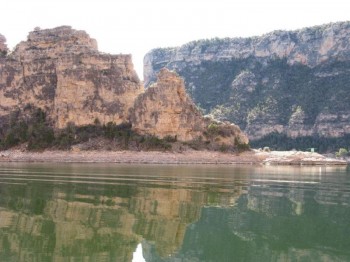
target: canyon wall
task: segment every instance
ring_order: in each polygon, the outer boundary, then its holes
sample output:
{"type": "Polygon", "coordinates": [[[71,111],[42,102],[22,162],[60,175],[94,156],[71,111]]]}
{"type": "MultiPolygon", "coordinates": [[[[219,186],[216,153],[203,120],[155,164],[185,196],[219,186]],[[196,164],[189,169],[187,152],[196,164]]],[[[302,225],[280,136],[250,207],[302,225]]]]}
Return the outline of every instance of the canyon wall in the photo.
{"type": "Polygon", "coordinates": [[[130,55],[111,55],[98,52],[96,41],[83,31],[78,31],[66,26],[42,30],[38,29],[30,33],[27,40],[17,45],[14,51],[2,60],[0,64],[0,118],[5,119],[15,108],[22,109],[29,105],[34,105],[44,110],[56,128],[64,128],[70,122],[80,125],[92,124],[97,118],[102,124],[112,121],[118,124],[127,121],[129,108],[133,106],[134,100],[144,90],[134,69],[130,55]]]}
{"type": "Polygon", "coordinates": [[[198,138],[209,140],[215,140],[215,144],[236,145],[237,143],[248,144],[248,139],[238,126],[228,122],[224,123],[218,122],[210,118],[205,118],[193,102],[186,92],[184,81],[177,74],[166,69],[163,69],[159,72],[157,82],[147,89],[145,93],[141,94],[137,99],[131,115],[131,121],[133,124],[134,130],[141,134],[153,134],[163,138],[168,136],[175,137],[180,140],[185,141],[194,140],[198,138]]]}
{"type": "Polygon", "coordinates": [[[145,85],[149,85],[154,82],[157,72],[164,67],[174,70],[184,79],[187,90],[197,105],[202,108],[209,114],[220,120],[228,120],[237,124],[246,132],[251,140],[257,140],[276,132],[291,138],[314,136],[328,138],[339,138],[350,135],[350,98],[348,94],[350,86],[350,22],[340,22],[293,31],[275,31],[259,37],[241,38],[231,38],[194,41],[179,47],[154,49],[147,54],[144,59],[144,73],[145,85]]]}
{"type": "MultiPolygon", "coordinates": [[[[52,29],[36,29],[28,34],[28,39],[17,45],[14,51],[8,55],[4,37],[0,37],[0,48],[4,51],[0,61],[0,143],[1,141],[1,129],[5,130],[11,121],[11,115],[17,112],[24,114],[31,108],[38,107],[44,112],[55,130],[63,129],[72,122],[75,126],[81,126],[98,123],[103,125],[112,122],[118,124],[126,123],[131,124],[133,130],[142,135],[152,135],[162,138],[171,136],[182,141],[186,141],[200,138],[209,139],[207,134],[208,126],[214,122],[208,118],[204,118],[187,94],[183,80],[176,74],[167,70],[160,71],[157,84],[145,91],[133,67],[130,55],[112,55],[99,52],[97,48],[97,42],[83,31],[75,30],[67,26],[52,29]]],[[[225,133],[214,133],[216,144],[226,144],[234,146],[238,143],[247,144],[248,140],[238,127],[230,123],[223,123],[215,122],[215,126],[219,126],[220,131],[225,129],[225,133]]]]}

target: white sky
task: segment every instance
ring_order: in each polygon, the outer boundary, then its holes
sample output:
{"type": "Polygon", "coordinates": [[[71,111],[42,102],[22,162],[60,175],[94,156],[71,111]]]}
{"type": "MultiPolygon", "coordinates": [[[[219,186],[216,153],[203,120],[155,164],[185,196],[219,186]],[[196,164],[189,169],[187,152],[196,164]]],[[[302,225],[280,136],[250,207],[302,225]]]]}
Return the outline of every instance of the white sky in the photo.
{"type": "Polygon", "coordinates": [[[133,55],[133,61],[138,74],[142,79],[142,62],[144,54],[154,48],[161,47],[178,46],[193,40],[217,37],[242,37],[260,35],[277,29],[290,30],[332,22],[350,20],[350,1],[346,0],[191,0],[0,0],[0,33],[6,37],[10,49],[22,40],[26,40],[27,34],[37,26],[44,28],[51,28],[63,25],[71,25],[74,29],[85,30],[89,35],[97,40],[100,51],[115,54],[124,53],[133,55]]]}

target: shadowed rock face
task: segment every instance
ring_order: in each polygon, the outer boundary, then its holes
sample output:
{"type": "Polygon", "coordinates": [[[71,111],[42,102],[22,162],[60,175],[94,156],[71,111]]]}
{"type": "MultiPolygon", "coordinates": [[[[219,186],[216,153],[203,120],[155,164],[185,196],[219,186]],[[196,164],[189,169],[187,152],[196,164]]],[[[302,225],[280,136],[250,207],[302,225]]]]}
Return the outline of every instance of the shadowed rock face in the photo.
{"type": "Polygon", "coordinates": [[[0,33],[0,57],[5,55],[7,53],[8,49],[6,43],[6,38],[2,35],[0,33]]]}
{"type": "Polygon", "coordinates": [[[185,81],[188,92],[196,103],[202,107],[206,112],[221,120],[227,120],[238,124],[248,135],[251,140],[257,139],[274,132],[279,132],[293,138],[305,136],[338,137],[349,135],[350,121],[350,100],[347,94],[349,89],[350,51],[349,39],[350,35],[350,22],[341,22],[292,31],[276,31],[259,37],[243,38],[230,38],[195,41],[179,47],[154,49],[147,54],[144,59],[144,77],[146,86],[155,81],[157,73],[163,67],[176,71],[185,81]]]}
{"type": "Polygon", "coordinates": [[[70,121],[78,125],[92,124],[97,118],[102,124],[112,121],[118,124],[127,121],[129,108],[133,106],[135,98],[142,92],[143,88],[133,67],[130,55],[112,55],[100,53],[97,49],[97,42],[83,31],[78,31],[66,26],[44,30],[36,30],[30,33],[27,40],[18,44],[14,51],[0,63],[0,118],[5,118],[14,108],[24,108],[28,103],[44,109],[56,128],[64,128],[70,121]]]}

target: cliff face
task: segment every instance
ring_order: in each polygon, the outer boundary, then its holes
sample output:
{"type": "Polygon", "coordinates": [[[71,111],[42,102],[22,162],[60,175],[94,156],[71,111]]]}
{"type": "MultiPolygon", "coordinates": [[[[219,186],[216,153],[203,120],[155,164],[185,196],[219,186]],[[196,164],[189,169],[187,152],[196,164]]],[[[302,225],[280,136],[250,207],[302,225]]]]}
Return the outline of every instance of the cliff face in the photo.
{"type": "Polygon", "coordinates": [[[5,119],[14,108],[24,108],[27,104],[32,104],[43,109],[57,128],[64,128],[70,121],[78,125],[92,124],[97,118],[102,124],[112,121],[118,124],[128,120],[128,109],[133,106],[134,99],[144,90],[133,68],[130,55],[112,55],[100,53],[97,49],[97,42],[83,31],[74,30],[67,26],[53,29],[43,30],[37,30],[30,33],[27,41],[19,43],[13,52],[1,61],[0,82],[0,118],[5,119]]]}
{"type": "MultiPolygon", "coordinates": [[[[10,55],[6,55],[7,48],[5,44],[5,38],[0,38],[1,47],[4,52],[0,61],[0,135],[7,132],[2,131],[11,120],[11,114],[18,112],[26,113],[26,109],[30,108],[34,105],[44,111],[53,127],[57,129],[63,129],[70,123],[80,126],[93,124],[97,121],[102,124],[113,122],[117,125],[124,123],[130,124],[135,131],[143,135],[154,135],[161,138],[172,136],[183,141],[191,140],[208,136],[206,132],[212,121],[203,117],[192,101],[187,95],[183,80],[175,74],[167,70],[163,70],[159,75],[158,83],[144,93],[144,89],[135,72],[129,55],[112,55],[100,53],[97,49],[97,42],[83,31],[78,31],[66,26],[57,28],[44,30],[37,29],[29,34],[27,41],[21,42],[10,55]]],[[[226,143],[231,146],[238,143],[248,144],[247,138],[237,126],[231,124],[215,123],[217,131],[223,130],[225,134],[217,133],[211,135],[210,139],[215,139],[216,144],[226,143]]]]}
{"type": "Polygon", "coordinates": [[[146,92],[139,96],[135,103],[131,121],[136,131],[142,134],[157,134],[161,137],[170,136],[176,136],[181,140],[191,140],[201,135],[208,124],[187,94],[185,88],[183,80],[174,73],[163,69],[158,75],[158,79],[156,83],[146,90],[146,92]]]}
{"type": "Polygon", "coordinates": [[[347,95],[350,81],[350,46],[349,42],[350,32],[350,21],[309,28],[296,31],[276,31],[260,37],[204,40],[192,42],[176,48],[156,49],[145,55],[144,62],[144,72],[145,84],[148,85],[154,81],[157,72],[164,67],[174,70],[185,79],[186,86],[195,103],[217,118],[223,120],[229,120],[237,124],[246,131],[252,140],[259,139],[274,132],[278,132],[293,138],[304,136],[337,137],[342,137],[349,134],[350,120],[350,96],[347,95]]]}
{"type": "Polygon", "coordinates": [[[184,82],[177,74],[166,69],[163,69],[159,72],[157,82],[150,87],[141,95],[137,99],[131,115],[131,122],[135,131],[141,134],[153,134],[163,138],[169,136],[175,137],[180,140],[185,141],[198,139],[213,140],[216,144],[237,145],[237,143],[248,144],[248,139],[238,126],[230,123],[219,123],[209,118],[205,118],[193,102],[191,98],[187,95],[184,82]]]}

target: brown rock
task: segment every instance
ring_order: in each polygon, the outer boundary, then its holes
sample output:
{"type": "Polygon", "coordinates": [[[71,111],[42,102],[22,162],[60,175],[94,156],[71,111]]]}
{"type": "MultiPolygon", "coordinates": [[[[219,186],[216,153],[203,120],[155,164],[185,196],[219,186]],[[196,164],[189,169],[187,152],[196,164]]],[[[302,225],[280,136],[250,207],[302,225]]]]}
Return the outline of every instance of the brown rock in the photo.
{"type": "Polygon", "coordinates": [[[234,145],[238,142],[243,143],[248,143],[248,139],[237,126],[227,123],[219,123],[203,116],[186,93],[184,82],[178,75],[165,69],[158,74],[158,82],[145,91],[134,70],[130,55],[112,55],[100,53],[97,49],[96,41],[83,31],[78,31],[66,26],[43,30],[36,28],[34,32],[29,33],[28,40],[20,43],[10,55],[0,61],[0,128],[8,123],[9,117],[14,110],[27,108],[28,104],[41,108],[45,112],[55,128],[60,129],[65,128],[69,122],[79,126],[93,124],[97,118],[101,124],[112,122],[119,124],[127,122],[132,124],[133,129],[140,134],[154,135],[160,138],[171,136],[183,141],[195,140],[208,141],[212,143],[234,145]]]}
{"type": "Polygon", "coordinates": [[[158,75],[158,80],[141,95],[137,99],[131,114],[131,122],[135,131],[141,134],[155,135],[161,138],[168,136],[177,137],[178,140],[185,141],[193,140],[198,138],[211,141],[218,144],[233,145],[238,142],[244,144],[248,144],[248,139],[241,131],[238,126],[232,124],[227,122],[225,123],[217,122],[202,115],[186,92],[184,81],[177,74],[166,69],[162,69],[158,75]]]}
{"type": "Polygon", "coordinates": [[[41,30],[37,28],[28,34],[27,41],[22,42],[17,45],[12,56],[23,61],[31,61],[34,59],[58,58],[63,55],[68,55],[94,52],[98,53],[97,44],[96,40],[91,38],[85,31],[74,30],[69,26],[63,26],[51,29],[45,29],[41,30]]]}
{"type": "Polygon", "coordinates": [[[186,93],[183,80],[176,74],[166,69],[162,69],[159,74],[157,83],[147,89],[143,94],[139,96],[135,103],[134,109],[131,117],[131,121],[135,131],[141,134],[148,134],[155,135],[161,138],[168,136],[176,136],[180,140],[191,140],[203,134],[202,131],[205,126],[205,122],[200,112],[186,93]]]}
{"type": "Polygon", "coordinates": [[[29,34],[28,40],[20,43],[15,50],[0,66],[0,120],[10,114],[14,107],[23,108],[28,104],[32,104],[45,110],[56,128],[63,128],[70,122],[80,125],[92,124],[97,117],[102,124],[112,121],[118,124],[128,121],[128,110],[133,105],[136,97],[144,90],[133,67],[130,55],[111,55],[98,52],[96,41],[83,31],[78,31],[66,26],[43,30],[37,29],[29,34]]]}

